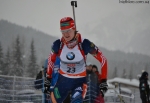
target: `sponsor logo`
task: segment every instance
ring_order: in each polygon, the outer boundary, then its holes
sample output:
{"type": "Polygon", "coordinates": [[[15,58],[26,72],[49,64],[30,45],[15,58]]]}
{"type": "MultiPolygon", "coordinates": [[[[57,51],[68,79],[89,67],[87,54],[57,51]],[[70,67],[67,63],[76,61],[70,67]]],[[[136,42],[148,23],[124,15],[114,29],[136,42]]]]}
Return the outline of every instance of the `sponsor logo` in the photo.
{"type": "Polygon", "coordinates": [[[76,64],[67,64],[68,67],[75,67],[76,64]]]}
{"type": "Polygon", "coordinates": [[[69,52],[68,54],[67,52],[66,58],[69,60],[73,60],[75,58],[75,54],[73,52],[69,52]]]}
{"type": "Polygon", "coordinates": [[[91,42],[90,46],[93,47],[95,47],[95,45],[91,42]]]}

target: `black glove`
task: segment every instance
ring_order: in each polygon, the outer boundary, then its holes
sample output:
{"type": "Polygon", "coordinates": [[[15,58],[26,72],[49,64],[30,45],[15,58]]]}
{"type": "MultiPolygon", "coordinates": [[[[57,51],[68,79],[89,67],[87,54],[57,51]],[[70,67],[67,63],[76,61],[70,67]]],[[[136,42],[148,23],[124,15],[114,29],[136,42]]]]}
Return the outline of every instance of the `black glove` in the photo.
{"type": "Polygon", "coordinates": [[[50,94],[50,88],[51,82],[51,78],[46,78],[44,84],[44,93],[50,94]]]}
{"type": "Polygon", "coordinates": [[[101,82],[99,86],[102,96],[104,97],[104,95],[107,91],[108,89],[107,80],[105,79],[103,80],[101,80],[101,82]]]}

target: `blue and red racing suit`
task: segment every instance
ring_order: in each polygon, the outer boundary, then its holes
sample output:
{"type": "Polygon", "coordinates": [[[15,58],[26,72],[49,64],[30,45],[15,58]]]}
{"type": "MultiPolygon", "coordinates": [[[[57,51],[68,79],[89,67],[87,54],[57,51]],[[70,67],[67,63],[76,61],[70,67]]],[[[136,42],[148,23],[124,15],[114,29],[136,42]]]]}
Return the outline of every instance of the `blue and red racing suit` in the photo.
{"type": "Polygon", "coordinates": [[[55,61],[57,56],[59,56],[60,60],[60,64],[58,81],[57,82],[54,88],[54,95],[57,102],[60,103],[64,100],[70,90],[73,94],[72,95],[72,99],[76,97],[78,97],[79,94],[82,94],[82,98],[80,98],[82,102],[82,100],[85,96],[87,87],[86,84],[86,62],[85,62],[87,54],[89,53],[95,57],[100,63],[101,67],[100,72],[101,70],[101,74],[99,76],[100,79],[107,79],[107,61],[105,57],[102,53],[98,48],[97,46],[96,46],[91,42],[87,39],[83,39],[79,33],[75,35],[77,36],[78,43],[75,47],[71,49],[67,47],[67,46],[63,40],[63,38],[61,39],[56,40],[53,44],[52,49],[49,56],[48,61],[48,66],[47,73],[48,77],[46,78],[52,78],[52,73],[54,66],[55,61]]]}

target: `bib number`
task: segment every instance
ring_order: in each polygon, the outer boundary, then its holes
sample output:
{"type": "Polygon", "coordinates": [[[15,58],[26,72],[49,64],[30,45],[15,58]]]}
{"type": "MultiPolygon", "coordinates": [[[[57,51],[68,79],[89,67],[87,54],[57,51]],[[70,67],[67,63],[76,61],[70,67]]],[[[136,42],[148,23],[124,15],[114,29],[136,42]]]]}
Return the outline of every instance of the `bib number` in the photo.
{"type": "Polygon", "coordinates": [[[66,67],[68,68],[67,72],[70,73],[75,73],[75,67],[66,67]]]}

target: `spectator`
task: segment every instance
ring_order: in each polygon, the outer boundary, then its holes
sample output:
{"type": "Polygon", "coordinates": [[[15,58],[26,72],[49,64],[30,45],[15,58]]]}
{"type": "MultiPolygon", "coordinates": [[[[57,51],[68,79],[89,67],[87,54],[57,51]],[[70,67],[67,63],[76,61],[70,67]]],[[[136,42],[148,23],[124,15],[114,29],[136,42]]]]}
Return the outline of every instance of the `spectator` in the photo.
{"type": "Polygon", "coordinates": [[[94,103],[104,103],[104,99],[101,92],[100,91],[98,87],[100,83],[100,76],[98,71],[98,67],[95,65],[93,65],[92,68],[92,72],[96,74],[97,75],[94,75],[95,80],[97,80],[97,90],[95,92],[97,93],[96,97],[94,101],[94,103]]]}
{"type": "Polygon", "coordinates": [[[141,76],[139,80],[140,81],[139,86],[140,93],[140,97],[142,101],[142,103],[150,103],[149,96],[149,91],[148,78],[148,73],[145,71],[144,71],[141,76]]]}
{"type": "Polygon", "coordinates": [[[90,63],[87,63],[86,67],[87,77],[87,83],[88,87],[86,96],[85,101],[84,103],[88,102],[93,103],[94,103],[95,99],[95,98],[98,94],[98,92],[97,92],[99,88],[98,87],[98,83],[99,85],[98,80],[98,76],[96,75],[99,75],[95,73],[98,72],[97,67],[98,66],[91,64],[93,63],[88,62],[90,63]],[[93,68],[93,66],[95,67],[97,68],[93,68]]]}
{"type": "Polygon", "coordinates": [[[95,65],[93,65],[92,68],[92,72],[96,73],[98,79],[99,79],[98,81],[100,84],[100,79],[98,78],[100,75],[99,74],[98,67],[95,65]]]}
{"type": "Polygon", "coordinates": [[[42,80],[43,72],[45,71],[41,70],[39,70],[41,71],[37,74],[36,79],[34,82],[35,85],[33,86],[37,89],[42,89],[43,83],[42,85],[43,81],[43,78],[42,80]]]}
{"type": "Polygon", "coordinates": [[[86,69],[87,75],[92,73],[92,65],[93,67],[92,63],[88,62],[86,65],[86,69]]]}

